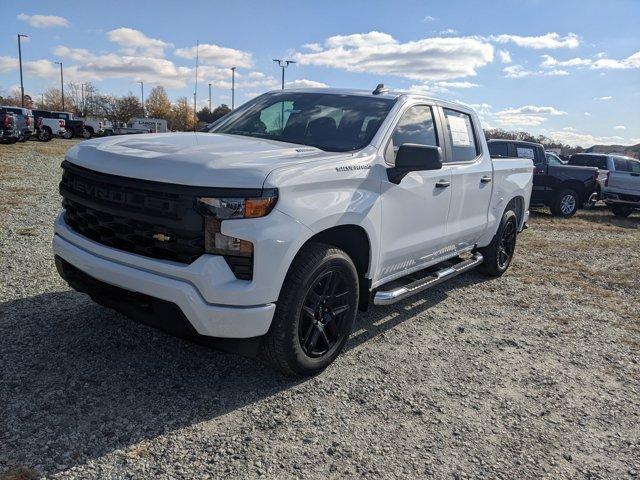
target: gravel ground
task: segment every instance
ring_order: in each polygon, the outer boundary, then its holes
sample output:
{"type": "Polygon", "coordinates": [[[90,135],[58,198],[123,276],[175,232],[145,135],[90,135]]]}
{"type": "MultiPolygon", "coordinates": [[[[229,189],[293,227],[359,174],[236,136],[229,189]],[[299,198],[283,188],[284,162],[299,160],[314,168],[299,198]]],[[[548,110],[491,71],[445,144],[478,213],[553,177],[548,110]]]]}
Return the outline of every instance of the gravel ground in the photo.
{"type": "Polygon", "coordinates": [[[513,267],[505,277],[489,281],[472,272],[394,307],[377,307],[360,316],[344,354],[321,375],[301,382],[283,378],[257,362],[197,346],[133,322],[68,289],[55,272],[51,251],[52,221],[59,208],[57,189],[60,161],[70,142],[55,140],[49,144],[0,145],[0,251],[0,478],[254,478],[432,477],[439,478],[637,478],[640,473],[640,215],[619,221],[602,208],[565,221],[552,219],[544,211],[533,215],[530,229],[521,235],[513,267]]]}

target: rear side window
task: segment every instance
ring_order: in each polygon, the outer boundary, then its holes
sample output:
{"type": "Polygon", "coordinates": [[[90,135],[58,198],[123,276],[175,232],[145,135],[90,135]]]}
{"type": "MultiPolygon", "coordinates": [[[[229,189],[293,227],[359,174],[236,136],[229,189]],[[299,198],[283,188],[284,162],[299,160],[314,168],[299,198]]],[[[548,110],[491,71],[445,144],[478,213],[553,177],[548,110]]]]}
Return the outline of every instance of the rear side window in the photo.
{"type": "Polygon", "coordinates": [[[525,158],[533,160],[531,161],[535,160],[535,150],[533,147],[525,146],[516,146],[516,156],[519,158],[525,158]]]}
{"type": "Polygon", "coordinates": [[[491,142],[488,144],[490,155],[493,157],[509,157],[509,150],[507,142],[491,142]]]}
{"type": "Polygon", "coordinates": [[[424,105],[417,105],[409,108],[404,113],[396,126],[385,153],[385,160],[392,165],[395,161],[395,156],[400,146],[407,143],[431,146],[438,146],[433,115],[431,107],[424,105]]]}
{"type": "Polygon", "coordinates": [[[479,150],[476,141],[472,121],[470,116],[464,113],[448,109],[443,109],[445,117],[446,128],[452,148],[452,161],[457,162],[470,161],[479,155],[479,150]]]}
{"type": "Polygon", "coordinates": [[[607,161],[607,157],[600,155],[590,155],[579,154],[571,156],[571,157],[568,163],[570,165],[579,166],[596,167],[602,170],[608,170],[607,161]]]}

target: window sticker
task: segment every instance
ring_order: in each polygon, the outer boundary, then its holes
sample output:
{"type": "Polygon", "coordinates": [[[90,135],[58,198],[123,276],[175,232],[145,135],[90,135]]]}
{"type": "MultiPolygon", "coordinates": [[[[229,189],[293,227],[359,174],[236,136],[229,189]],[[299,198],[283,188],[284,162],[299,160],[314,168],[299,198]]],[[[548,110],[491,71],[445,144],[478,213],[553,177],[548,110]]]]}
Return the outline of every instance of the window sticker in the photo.
{"type": "Polygon", "coordinates": [[[453,116],[449,116],[447,117],[449,124],[453,146],[463,147],[467,147],[471,146],[471,142],[468,129],[467,124],[464,118],[453,116]]]}
{"type": "Polygon", "coordinates": [[[517,157],[522,158],[534,159],[534,150],[530,148],[517,147],[517,157]]]}

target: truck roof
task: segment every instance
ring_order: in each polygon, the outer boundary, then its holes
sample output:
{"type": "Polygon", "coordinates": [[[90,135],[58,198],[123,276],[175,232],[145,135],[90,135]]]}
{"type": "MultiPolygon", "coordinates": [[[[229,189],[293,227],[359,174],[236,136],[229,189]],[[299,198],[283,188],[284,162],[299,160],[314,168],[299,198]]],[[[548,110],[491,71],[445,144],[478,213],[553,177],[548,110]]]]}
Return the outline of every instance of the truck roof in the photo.
{"type": "Polygon", "coordinates": [[[508,139],[499,139],[495,138],[497,139],[489,139],[488,138],[487,143],[496,142],[508,142],[535,147],[540,147],[544,148],[544,146],[543,145],[539,143],[520,140],[508,139]]]}
{"type": "MultiPolygon", "coordinates": [[[[373,90],[355,89],[333,88],[324,87],[326,88],[287,88],[285,92],[312,93],[320,93],[338,95],[350,95],[363,96],[377,98],[384,98],[392,100],[396,100],[401,98],[423,100],[442,106],[459,109],[463,108],[469,111],[474,111],[473,107],[464,103],[455,101],[450,101],[424,95],[411,93],[406,91],[388,90],[374,95],[373,90]]],[[[266,93],[273,93],[282,92],[282,90],[273,90],[266,93]]]]}

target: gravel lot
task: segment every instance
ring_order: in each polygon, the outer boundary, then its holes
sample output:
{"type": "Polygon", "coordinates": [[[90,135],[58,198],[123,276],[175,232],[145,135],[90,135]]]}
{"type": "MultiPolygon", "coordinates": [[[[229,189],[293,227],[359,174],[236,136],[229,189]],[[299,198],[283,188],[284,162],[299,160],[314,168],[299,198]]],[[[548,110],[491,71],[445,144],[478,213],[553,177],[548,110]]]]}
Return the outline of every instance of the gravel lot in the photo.
{"type": "Polygon", "coordinates": [[[51,251],[52,221],[60,206],[57,191],[60,161],[71,142],[55,140],[48,144],[0,145],[0,280],[0,479],[59,478],[341,478],[345,477],[526,478],[638,478],[640,472],[640,215],[618,221],[602,207],[567,221],[552,219],[543,211],[534,214],[530,228],[520,236],[515,262],[506,277],[489,281],[473,272],[393,307],[377,307],[360,316],[345,353],[322,375],[302,382],[286,379],[254,361],[205,349],[132,322],[68,289],[55,272],[51,251]]]}

